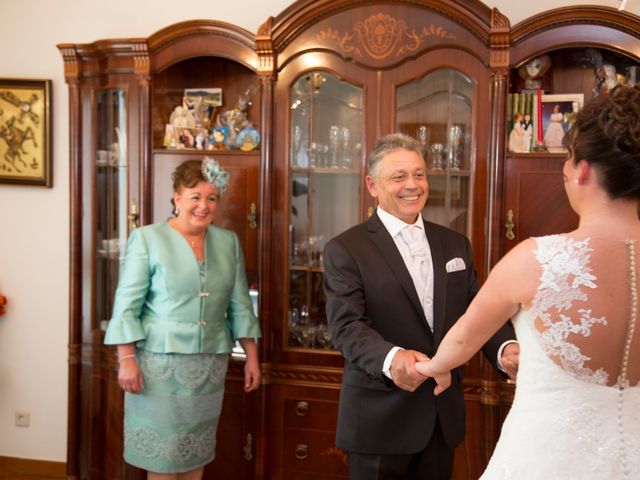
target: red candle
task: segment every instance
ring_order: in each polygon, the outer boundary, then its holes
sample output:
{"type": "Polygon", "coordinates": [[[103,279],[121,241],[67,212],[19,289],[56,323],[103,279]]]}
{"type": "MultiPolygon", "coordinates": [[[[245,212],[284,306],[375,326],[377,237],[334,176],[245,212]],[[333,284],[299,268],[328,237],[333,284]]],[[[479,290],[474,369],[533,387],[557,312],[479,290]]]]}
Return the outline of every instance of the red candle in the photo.
{"type": "Polygon", "coordinates": [[[537,110],[538,116],[537,114],[538,123],[537,127],[538,132],[538,136],[537,138],[538,142],[542,143],[543,139],[542,105],[542,91],[541,87],[537,87],[537,110]]]}

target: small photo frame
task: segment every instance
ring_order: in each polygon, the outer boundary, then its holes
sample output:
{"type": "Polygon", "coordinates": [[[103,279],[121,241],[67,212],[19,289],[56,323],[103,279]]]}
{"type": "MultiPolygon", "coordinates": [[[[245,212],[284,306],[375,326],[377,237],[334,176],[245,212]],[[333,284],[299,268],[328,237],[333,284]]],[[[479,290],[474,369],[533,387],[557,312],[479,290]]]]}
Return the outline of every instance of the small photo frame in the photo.
{"type": "Polygon", "coordinates": [[[192,88],[184,90],[184,97],[190,102],[202,102],[203,104],[215,107],[222,106],[222,88],[192,88]]]}
{"type": "Polygon", "coordinates": [[[51,132],[51,80],[5,79],[0,79],[0,183],[48,187],[52,187],[51,132]]]}
{"type": "Polygon", "coordinates": [[[549,152],[567,152],[562,144],[562,140],[573,124],[575,120],[575,116],[582,107],[584,102],[584,94],[580,93],[574,94],[564,94],[542,95],[541,100],[542,108],[540,113],[543,141],[549,152]]]}
{"type": "Polygon", "coordinates": [[[202,127],[208,130],[211,126],[213,119],[213,115],[216,108],[222,105],[222,88],[192,88],[184,90],[183,103],[183,107],[187,109],[193,116],[198,127],[202,127]]]}

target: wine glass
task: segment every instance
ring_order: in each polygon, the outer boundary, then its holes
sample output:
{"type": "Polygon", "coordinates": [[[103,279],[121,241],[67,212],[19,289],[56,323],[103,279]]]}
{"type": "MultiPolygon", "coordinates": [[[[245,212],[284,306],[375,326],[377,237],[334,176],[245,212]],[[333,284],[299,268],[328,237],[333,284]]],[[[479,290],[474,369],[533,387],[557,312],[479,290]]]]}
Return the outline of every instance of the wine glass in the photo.
{"type": "Polygon", "coordinates": [[[320,143],[315,142],[311,142],[309,148],[309,168],[315,168],[319,166],[320,143]]]}
{"type": "Polygon", "coordinates": [[[420,125],[417,130],[417,138],[421,146],[422,153],[425,158],[427,156],[430,137],[431,132],[429,128],[424,125],[420,125]]]}
{"type": "Polygon", "coordinates": [[[460,170],[461,166],[460,155],[462,149],[463,141],[463,131],[461,125],[452,125],[449,132],[449,146],[448,150],[449,156],[448,165],[448,169],[453,170],[460,170]]]}
{"type": "Polygon", "coordinates": [[[445,149],[443,143],[435,143],[431,145],[430,149],[432,156],[432,169],[438,171],[442,171],[444,168],[444,158],[443,160],[445,149]]]}
{"type": "Polygon", "coordinates": [[[300,319],[299,324],[301,325],[305,325],[305,326],[309,324],[309,310],[306,304],[301,306],[300,311],[300,319]]]}
{"type": "Polygon", "coordinates": [[[340,133],[341,133],[342,147],[343,154],[342,163],[342,167],[347,168],[351,168],[352,164],[350,153],[350,138],[351,134],[348,127],[342,127],[340,133]]]}
{"type": "Polygon", "coordinates": [[[293,168],[300,166],[298,161],[298,157],[302,139],[302,130],[300,125],[294,126],[292,148],[291,160],[293,168]]]}
{"type": "Polygon", "coordinates": [[[339,143],[340,128],[337,125],[333,125],[330,127],[329,138],[329,143],[331,154],[331,159],[330,168],[338,168],[337,157],[339,143]]]}

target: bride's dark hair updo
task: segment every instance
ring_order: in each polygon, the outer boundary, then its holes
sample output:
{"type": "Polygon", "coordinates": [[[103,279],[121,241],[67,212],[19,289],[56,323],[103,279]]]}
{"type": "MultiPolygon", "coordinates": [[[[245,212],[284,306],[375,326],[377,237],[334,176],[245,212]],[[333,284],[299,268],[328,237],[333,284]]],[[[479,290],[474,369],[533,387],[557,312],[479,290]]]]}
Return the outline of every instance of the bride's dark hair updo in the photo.
{"type": "Polygon", "coordinates": [[[601,185],[612,199],[640,199],[640,86],[631,87],[620,85],[607,94],[600,95],[589,101],[577,115],[575,124],[565,137],[563,143],[573,154],[574,161],[586,160],[597,169],[601,185]]]}

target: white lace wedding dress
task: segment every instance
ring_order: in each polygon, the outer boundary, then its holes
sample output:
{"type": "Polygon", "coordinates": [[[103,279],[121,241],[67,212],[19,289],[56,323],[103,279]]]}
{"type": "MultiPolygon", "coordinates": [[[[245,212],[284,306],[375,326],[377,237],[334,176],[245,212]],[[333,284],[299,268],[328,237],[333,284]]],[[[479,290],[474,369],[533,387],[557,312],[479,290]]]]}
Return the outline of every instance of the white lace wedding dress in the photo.
{"type": "Polygon", "coordinates": [[[537,238],[534,254],[540,266],[540,282],[531,306],[521,310],[513,320],[521,350],[519,370],[513,406],[503,426],[500,438],[486,471],[481,478],[485,480],[501,479],[586,480],[640,479],[640,389],[638,382],[640,359],[640,327],[636,328],[638,304],[638,270],[635,257],[640,257],[636,243],[596,238],[577,239],[562,235],[537,238]]]}

